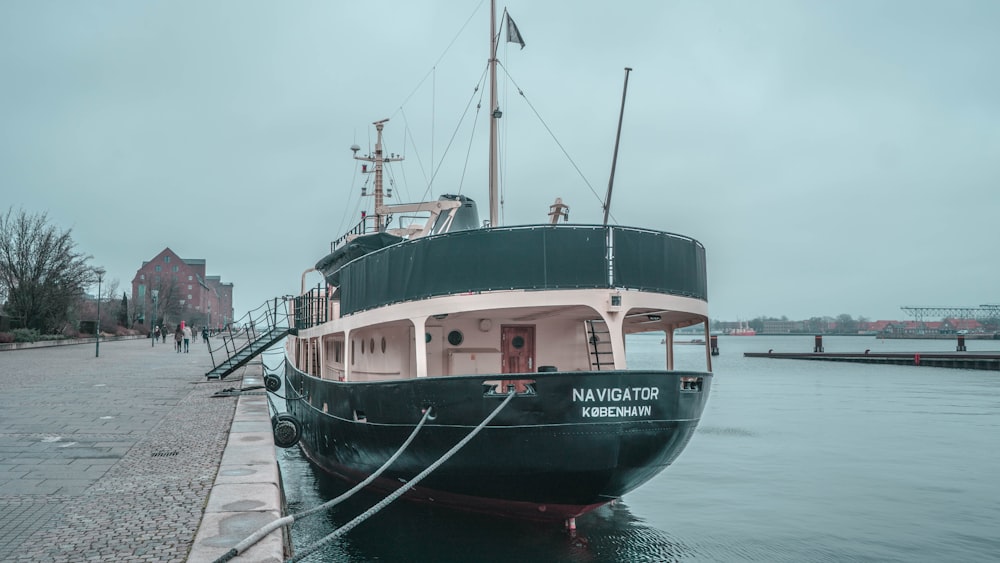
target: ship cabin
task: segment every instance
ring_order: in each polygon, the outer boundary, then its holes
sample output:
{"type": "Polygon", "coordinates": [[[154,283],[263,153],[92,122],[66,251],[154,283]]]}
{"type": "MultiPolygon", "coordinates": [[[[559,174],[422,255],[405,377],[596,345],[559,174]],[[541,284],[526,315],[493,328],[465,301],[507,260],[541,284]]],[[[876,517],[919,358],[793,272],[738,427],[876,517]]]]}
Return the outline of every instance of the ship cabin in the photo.
{"type": "MultiPolygon", "coordinates": [[[[291,301],[298,338],[291,339],[289,353],[302,371],[320,378],[352,382],[381,381],[444,376],[626,370],[625,335],[654,331],[666,340],[665,369],[674,369],[673,330],[701,324],[708,343],[707,289],[704,247],[694,239],[664,232],[625,227],[562,224],[468,229],[437,234],[428,228],[420,237],[405,239],[382,232],[353,239],[316,265],[327,281],[291,301]]],[[[706,344],[705,369],[711,372],[711,357],[706,344]]]]}

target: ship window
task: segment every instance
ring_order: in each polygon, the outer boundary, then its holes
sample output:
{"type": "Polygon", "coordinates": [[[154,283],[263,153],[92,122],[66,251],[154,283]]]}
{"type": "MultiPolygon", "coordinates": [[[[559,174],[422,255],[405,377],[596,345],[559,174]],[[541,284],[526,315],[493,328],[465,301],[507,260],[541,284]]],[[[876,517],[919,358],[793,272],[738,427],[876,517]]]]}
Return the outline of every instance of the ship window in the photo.
{"type": "Polygon", "coordinates": [[[525,341],[523,337],[519,336],[514,336],[511,342],[512,346],[516,349],[520,349],[524,347],[525,341]]]}
{"type": "Polygon", "coordinates": [[[429,333],[425,333],[425,343],[430,343],[432,339],[432,335],[429,333]]]}
{"type": "Polygon", "coordinates": [[[375,345],[374,340],[375,339],[371,338],[369,344],[369,349],[371,353],[375,353],[375,345]]]}
{"type": "Polygon", "coordinates": [[[464,340],[464,336],[461,332],[457,330],[453,330],[448,334],[447,338],[449,343],[454,346],[460,346],[464,340]]]}
{"type": "Polygon", "coordinates": [[[385,337],[382,337],[381,340],[381,349],[382,353],[385,353],[386,347],[386,341],[385,337]]]}
{"type": "Polygon", "coordinates": [[[351,356],[350,361],[351,359],[351,364],[354,365],[355,361],[355,342],[352,338],[351,345],[351,349],[350,354],[351,356]]]}
{"type": "Polygon", "coordinates": [[[364,355],[365,351],[365,343],[362,339],[361,341],[360,347],[361,349],[361,354],[364,355]]]}

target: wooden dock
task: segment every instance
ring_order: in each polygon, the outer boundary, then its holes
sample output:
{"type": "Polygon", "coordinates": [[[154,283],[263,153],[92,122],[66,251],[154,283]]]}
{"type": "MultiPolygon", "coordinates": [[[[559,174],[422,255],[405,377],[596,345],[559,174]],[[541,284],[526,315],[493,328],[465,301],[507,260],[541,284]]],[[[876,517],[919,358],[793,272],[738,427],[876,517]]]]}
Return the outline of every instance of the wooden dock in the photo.
{"type": "Polygon", "coordinates": [[[743,357],[758,358],[789,359],[900,365],[1000,371],[1000,353],[992,352],[873,352],[867,351],[860,353],[786,353],[770,351],[766,352],[746,352],[743,357]]]}

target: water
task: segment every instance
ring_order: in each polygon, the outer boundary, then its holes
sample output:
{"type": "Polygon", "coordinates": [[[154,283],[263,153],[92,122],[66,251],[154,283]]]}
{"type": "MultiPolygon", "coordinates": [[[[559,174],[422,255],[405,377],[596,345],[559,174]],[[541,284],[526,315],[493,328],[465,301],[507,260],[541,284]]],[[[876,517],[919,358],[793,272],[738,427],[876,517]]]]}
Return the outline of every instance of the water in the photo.
{"type": "MultiPolygon", "coordinates": [[[[1000,373],[984,371],[744,358],[743,351],[812,352],[813,336],[767,337],[719,337],[721,355],[715,358],[712,394],[697,433],[674,465],[617,504],[579,518],[575,538],[558,527],[477,516],[398,501],[312,556],[309,561],[501,561],[590,562],[737,561],[1000,561],[1000,373]]],[[[327,485],[296,449],[278,452],[291,512],[308,509],[343,492],[343,487],[327,485]]],[[[315,542],[379,500],[377,496],[362,495],[328,514],[310,517],[293,525],[293,542],[298,548],[315,542]]],[[[955,341],[878,340],[866,337],[825,337],[825,351],[954,351],[955,341]]],[[[640,336],[629,340],[629,365],[663,366],[660,337],[640,336]]],[[[678,345],[678,368],[698,368],[703,364],[704,348],[678,345]]],[[[968,340],[969,351],[1000,350],[1000,342],[968,340]]]]}

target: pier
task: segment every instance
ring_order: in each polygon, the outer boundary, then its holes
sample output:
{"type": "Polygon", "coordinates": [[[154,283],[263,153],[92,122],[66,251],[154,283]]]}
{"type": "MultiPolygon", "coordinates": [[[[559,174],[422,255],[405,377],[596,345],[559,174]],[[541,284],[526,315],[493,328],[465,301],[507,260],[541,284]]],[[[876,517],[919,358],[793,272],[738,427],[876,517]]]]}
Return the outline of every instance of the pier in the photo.
{"type": "MultiPolygon", "coordinates": [[[[212,367],[206,345],[197,338],[189,353],[176,353],[171,344],[151,346],[148,339],[104,342],[98,359],[92,346],[67,346],[0,351],[0,551],[5,561],[212,561],[255,530],[280,516],[282,499],[266,398],[262,392],[240,393],[238,388],[262,384],[260,363],[249,365],[223,381],[205,381],[204,373],[212,367]]],[[[287,553],[285,533],[278,528],[241,557],[240,561],[281,561],[287,553]]]]}
{"type": "Polygon", "coordinates": [[[948,368],[986,370],[1000,370],[1000,353],[990,352],[872,352],[866,351],[859,353],[831,353],[815,352],[811,353],[763,352],[746,352],[743,357],[758,358],[787,359],[878,364],[901,365],[948,368]]]}

